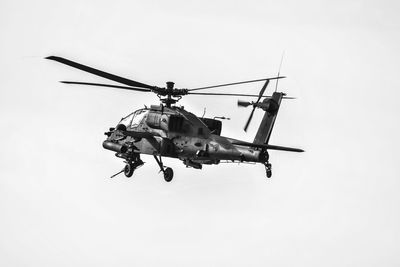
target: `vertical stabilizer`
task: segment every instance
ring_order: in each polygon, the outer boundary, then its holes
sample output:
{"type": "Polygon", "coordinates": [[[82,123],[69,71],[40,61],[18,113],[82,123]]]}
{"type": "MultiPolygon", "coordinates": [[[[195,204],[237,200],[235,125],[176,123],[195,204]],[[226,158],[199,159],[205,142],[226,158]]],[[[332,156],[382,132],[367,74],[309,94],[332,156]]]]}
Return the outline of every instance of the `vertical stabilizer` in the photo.
{"type": "Polygon", "coordinates": [[[258,144],[268,144],[270,137],[275,121],[282,99],[285,94],[280,92],[274,92],[271,98],[265,99],[260,106],[265,112],[262,120],[253,143],[258,144]]]}

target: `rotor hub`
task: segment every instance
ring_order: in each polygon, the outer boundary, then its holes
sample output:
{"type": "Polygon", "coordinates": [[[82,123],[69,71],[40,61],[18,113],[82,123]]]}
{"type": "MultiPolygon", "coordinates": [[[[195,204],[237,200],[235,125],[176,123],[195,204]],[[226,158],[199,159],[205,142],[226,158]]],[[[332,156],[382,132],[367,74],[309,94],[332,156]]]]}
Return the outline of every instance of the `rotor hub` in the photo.
{"type": "Polygon", "coordinates": [[[174,82],[170,81],[168,81],[167,83],[166,81],[167,89],[168,89],[172,90],[174,87],[174,82]]]}

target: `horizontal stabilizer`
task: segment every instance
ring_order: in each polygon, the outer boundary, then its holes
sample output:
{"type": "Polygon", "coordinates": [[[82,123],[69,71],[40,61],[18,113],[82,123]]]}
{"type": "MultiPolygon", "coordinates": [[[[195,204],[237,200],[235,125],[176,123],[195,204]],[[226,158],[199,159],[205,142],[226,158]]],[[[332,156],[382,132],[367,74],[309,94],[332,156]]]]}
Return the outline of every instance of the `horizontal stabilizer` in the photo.
{"type": "Polygon", "coordinates": [[[304,150],[298,148],[294,148],[288,147],[280,146],[265,144],[257,144],[248,142],[238,141],[234,141],[236,142],[232,142],[232,144],[237,145],[247,146],[250,147],[263,148],[273,150],[277,150],[293,152],[304,152],[304,150]]]}

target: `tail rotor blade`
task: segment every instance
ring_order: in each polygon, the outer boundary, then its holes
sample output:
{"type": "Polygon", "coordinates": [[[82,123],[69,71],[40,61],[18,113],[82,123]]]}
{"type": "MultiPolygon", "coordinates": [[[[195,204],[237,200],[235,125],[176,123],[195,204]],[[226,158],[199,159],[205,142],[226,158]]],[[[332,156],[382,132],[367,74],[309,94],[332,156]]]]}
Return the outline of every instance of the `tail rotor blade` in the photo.
{"type": "MultiPolygon", "coordinates": [[[[260,91],[259,96],[256,102],[255,103],[251,103],[247,102],[246,104],[248,103],[253,105],[253,108],[250,114],[248,121],[247,120],[246,124],[244,128],[244,131],[247,132],[247,130],[254,114],[254,112],[256,108],[256,104],[259,103],[259,102],[263,96],[264,93],[269,83],[269,79],[268,81],[267,79],[263,86],[261,90],[260,91]]],[[[240,106],[240,102],[239,104],[240,101],[238,101],[238,105],[240,106]]],[[[243,101],[241,104],[244,104],[243,101]]]]}
{"type": "Polygon", "coordinates": [[[259,98],[258,98],[257,102],[259,102],[265,91],[268,85],[270,80],[267,80],[261,90],[259,94],[259,98]]]}
{"type": "Polygon", "coordinates": [[[252,119],[255,109],[255,108],[254,106],[250,114],[248,121],[247,120],[246,124],[244,128],[244,131],[247,132],[248,127],[252,119]]]}

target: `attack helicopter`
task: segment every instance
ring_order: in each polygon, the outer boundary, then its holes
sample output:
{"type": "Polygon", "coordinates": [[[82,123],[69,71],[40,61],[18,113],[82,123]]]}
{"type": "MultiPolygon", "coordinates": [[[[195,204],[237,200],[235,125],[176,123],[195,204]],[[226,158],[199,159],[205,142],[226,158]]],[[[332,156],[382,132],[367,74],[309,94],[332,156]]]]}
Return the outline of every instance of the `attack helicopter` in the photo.
{"type": "Polygon", "coordinates": [[[59,81],[66,84],[72,84],[107,87],[156,94],[160,101],[160,105],[153,105],[135,111],[121,119],[115,127],[111,127],[108,131],[104,133],[107,137],[103,144],[103,148],[115,152],[115,156],[124,160],[125,166],[121,171],[115,174],[111,178],[123,172],[126,177],[131,177],[137,168],[144,164],[140,156],[144,154],[153,156],[163,174],[165,181],[170,182],[174,175],[173,169],[164,165],[162,158],[167,157],[180,159],[186,167],[201,169],[203,165],[219,164],[223,161],[259,163],[265,165],[266,175],[269,179],[272,175],[272,166],[269,161],[269,155],[268,150],[277,150],[293,152],[305,152],[301,149],[268,144],[282,99],[289,99],[285,93],[275,91],[271,96],[263,96],[270,81],[285,78],[279,75],[275,77],[244,81],[189,89],[185,88],[174,88],[174,82],[167,82],[165,87],[159,87],[146,84],[112,74],[57,56],[50,56],[46,58],[118,83],[123,85],[69,81],[59,81]],[[175,105],[185,95],[239,96],[244,97],[257,97],[256,101],[246,101],[238,100],[238,107],[253,107],[244,128],[246,132],[256,109],[264,110],[264,114],[253,142],[249,142],[221,136],[222,121],[215,118],[198,117],[184,108],[175,105]],[[242,94],[220,93],[196,92],[201,90],[257,82],[265,82],[258,94],[242,94]]]}

